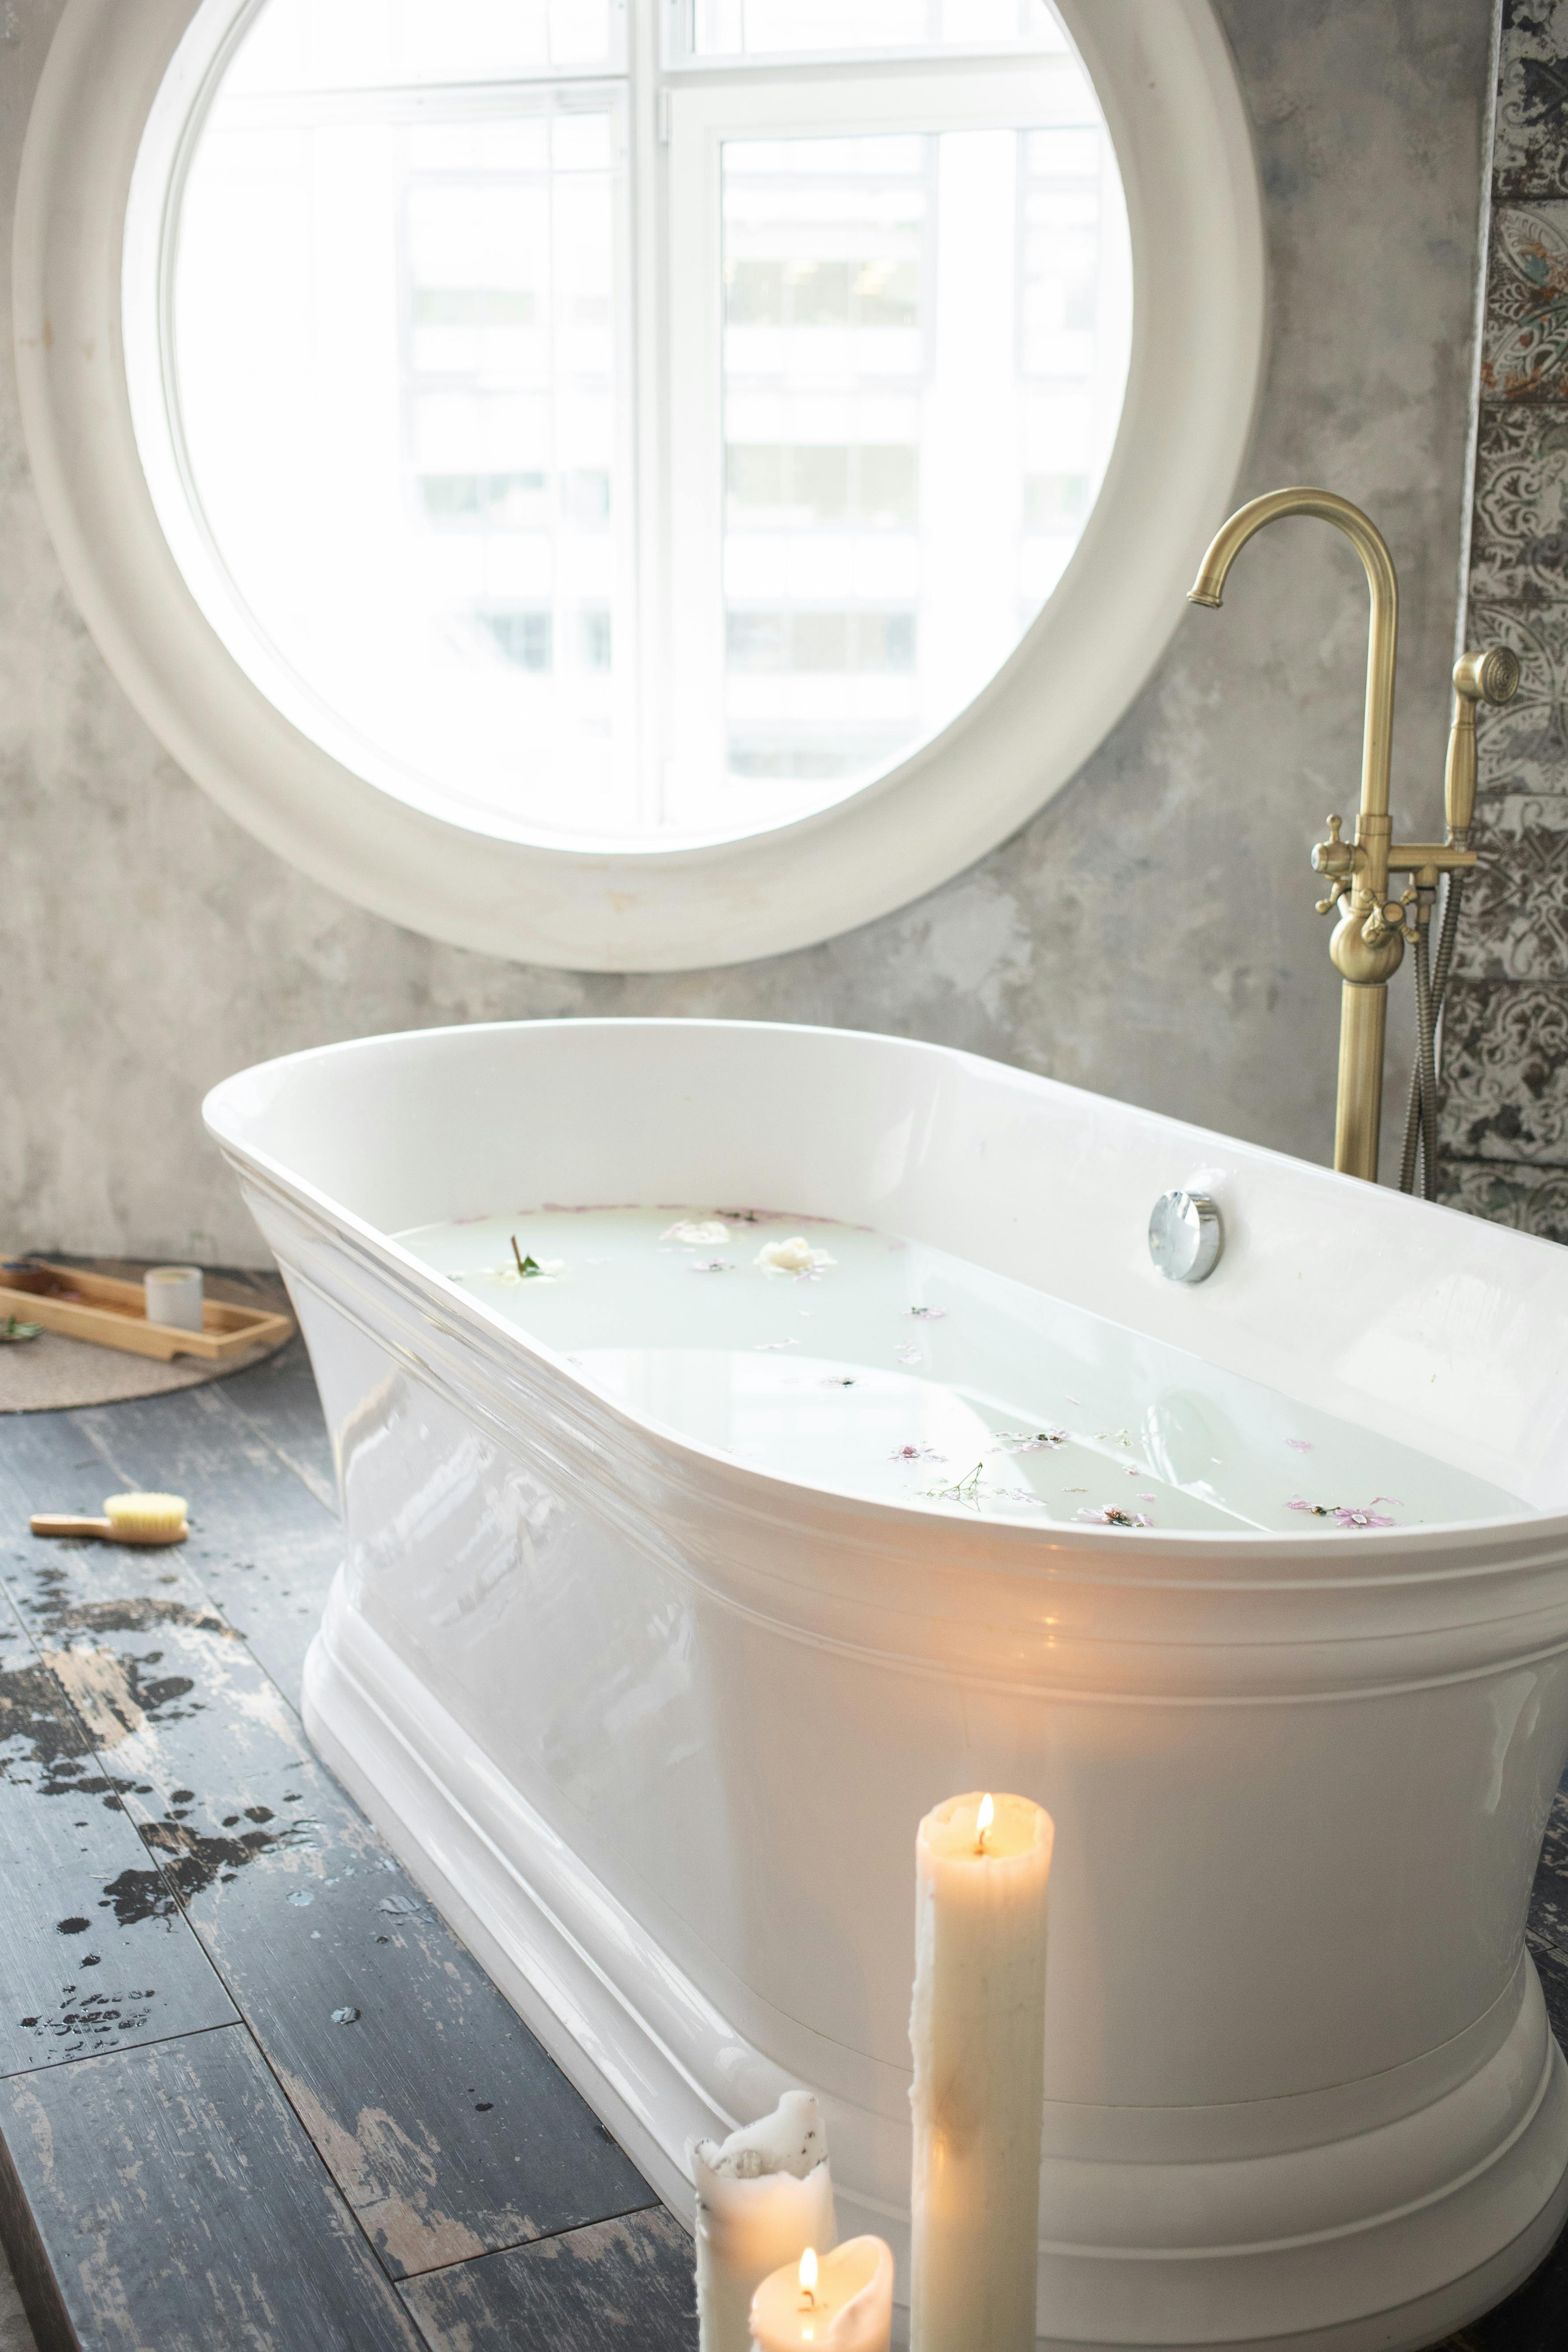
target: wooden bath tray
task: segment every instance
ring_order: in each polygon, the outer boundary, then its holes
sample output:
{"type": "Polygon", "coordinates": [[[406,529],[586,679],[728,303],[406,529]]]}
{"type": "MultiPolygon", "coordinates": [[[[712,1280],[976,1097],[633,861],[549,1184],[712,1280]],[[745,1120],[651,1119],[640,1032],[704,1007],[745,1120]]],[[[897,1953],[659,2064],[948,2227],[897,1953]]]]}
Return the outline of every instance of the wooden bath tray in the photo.
{"type": "Polygon", "coordinates": [[[289,1316],[205,1297],[200,1333],[147,1321],[142,1285],[32,1258],[24,1264],[0,1265],[0,1317],[12,1316],[68,1337],[167,1360],[182,1353],[216,1360],[237,1355],[258,1342],[280,1343],[294,1328],[289,1316]]]}

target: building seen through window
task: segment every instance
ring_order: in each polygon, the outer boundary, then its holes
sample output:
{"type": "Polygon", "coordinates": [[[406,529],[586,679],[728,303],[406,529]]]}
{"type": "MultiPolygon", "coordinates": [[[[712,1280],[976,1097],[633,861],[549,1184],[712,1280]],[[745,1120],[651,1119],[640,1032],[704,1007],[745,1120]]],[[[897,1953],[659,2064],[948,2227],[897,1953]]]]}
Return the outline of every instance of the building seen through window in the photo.
{"type": "Polygon", "coordinates": [[[267,0],[230,59],[202,121],[182,194],[168,373],[186,466],[209,539],[268,657],[297,679],[306,724],[351,767],[473,826],[539,838],[647,844],[764,829],[858,790],[951,721],[997,671],[1061,579],[1092,507],[1120,415],[1131,307],[1120,181],[1091,86],[1042,0],[690,0],[672,38],[667,11],[578,0],[267,0]]]}

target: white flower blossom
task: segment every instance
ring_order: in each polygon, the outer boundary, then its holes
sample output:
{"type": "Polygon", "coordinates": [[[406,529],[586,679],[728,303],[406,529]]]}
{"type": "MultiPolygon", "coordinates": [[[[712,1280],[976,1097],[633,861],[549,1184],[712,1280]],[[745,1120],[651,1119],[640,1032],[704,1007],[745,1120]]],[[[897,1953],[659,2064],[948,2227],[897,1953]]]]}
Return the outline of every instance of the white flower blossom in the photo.
{"type": "Polygon", "coordinates": [[[784,1240],[764,1244],[760,1251],[754,1263],[766,1271],[797,1276],[813,1273],[837,1263],[826,1251],[813,1248],[804,1237],[798,1235],[784,1240]]]}
{"type": "Polygon", "coordinates": [[[677,1222],[659,1237],[664,1241],[672,1241],[693,1246],[709,1246],[727,1241],[730,1237],[728,1227],[718,1218],[702,1220],[684,1220],[677,1222]]]}

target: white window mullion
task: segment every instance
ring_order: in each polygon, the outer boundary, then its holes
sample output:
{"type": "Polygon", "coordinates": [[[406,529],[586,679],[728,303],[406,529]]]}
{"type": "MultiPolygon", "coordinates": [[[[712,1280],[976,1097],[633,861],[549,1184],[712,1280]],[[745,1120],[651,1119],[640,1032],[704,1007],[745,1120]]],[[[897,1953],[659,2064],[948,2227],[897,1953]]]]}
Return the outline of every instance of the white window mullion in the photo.
{"type": "Polygon", "coordinates": [[[658,821],[657,800],[649,783],[655,773],[656,686],[660,665],[658,605],[648,593],[658,565],[659,457],[657,438],[658,318],[658,167],[650,129],[654,95],[646,65],[647,0],[634,0],[626,27],[629,72],[624,111],[625,173],[617,226],[623,332],[616,424],[617,476],[622,509],[616,521],[617,550],[617,604],[615,661],[621,764],[621,798],[629,831],[638,836],[658,821]]]}
{"type": "Polygon", "coordinates": [[[723,520],[723,428],[721,379],[723,299],[720,146],[724,119],[696,90],[679,89],[671,93],[668,173],[667,289],[668,335],[666,355],[668,545],[666,569],[668,660],[668,822],[701,824],[707,807],[716,803],[725,772],[723,604],[721,570],[723,520]]]}

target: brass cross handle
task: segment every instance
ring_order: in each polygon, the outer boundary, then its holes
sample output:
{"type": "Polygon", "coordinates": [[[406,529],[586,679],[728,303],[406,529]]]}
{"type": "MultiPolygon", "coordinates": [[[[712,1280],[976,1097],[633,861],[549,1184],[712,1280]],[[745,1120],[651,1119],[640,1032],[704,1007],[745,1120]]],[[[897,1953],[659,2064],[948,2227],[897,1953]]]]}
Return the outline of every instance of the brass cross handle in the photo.
{"type": "Polygon", "coordinates": [[[1344,843],[1342,838],[1342,818],[1335,813],[1327,817],[1328,839],[1314,845],[1311,855],[1312,871],[1330,877],[1331,885],[1328,895],[1317,903],[1317,911],[1321,916],[1332,912],[1340,898],[1350,888],[1358,860],[1357,845],[1344,843]]]}

